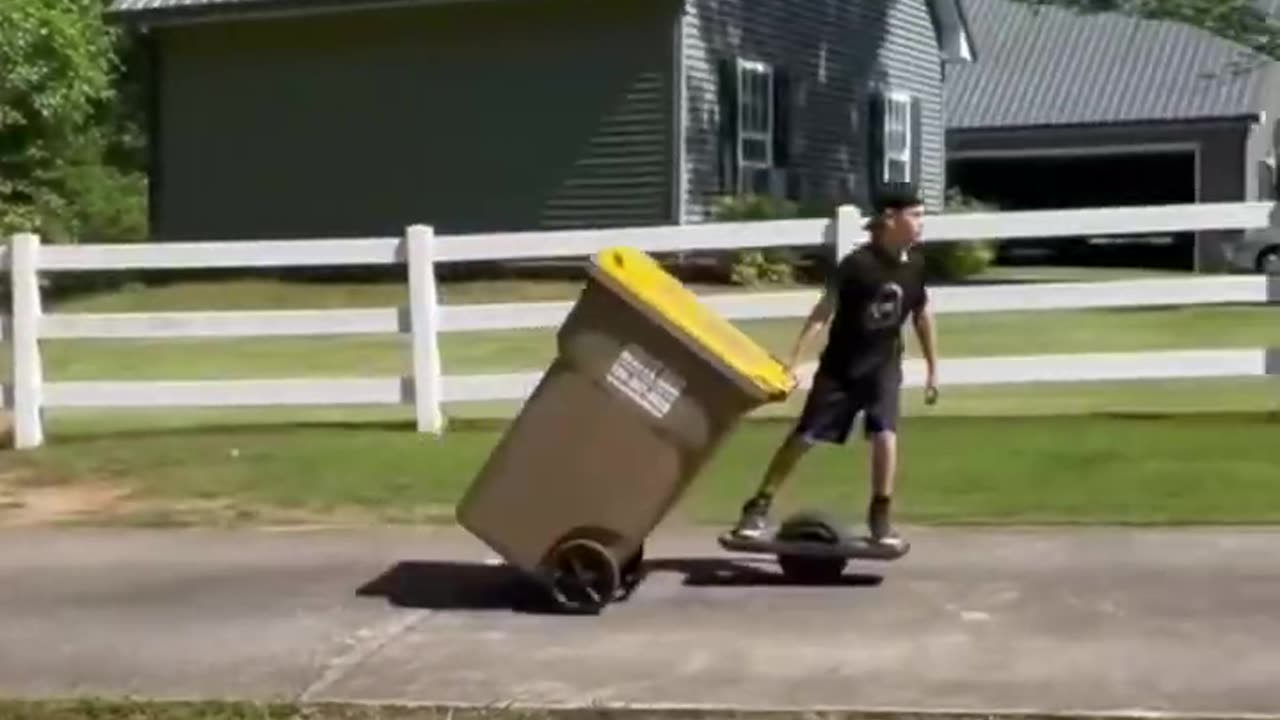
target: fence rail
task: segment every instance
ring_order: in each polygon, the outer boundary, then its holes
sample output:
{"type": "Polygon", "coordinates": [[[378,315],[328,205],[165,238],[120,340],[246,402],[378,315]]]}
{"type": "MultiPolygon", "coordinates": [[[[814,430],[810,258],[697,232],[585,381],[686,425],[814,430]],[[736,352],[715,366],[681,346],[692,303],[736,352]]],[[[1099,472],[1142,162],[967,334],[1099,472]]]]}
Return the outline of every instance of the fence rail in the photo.
{"type": "MultiPolygon", "coordinates": [[[[44,443],[44,408],[221,407],[347,405],[414,405],[419,432],[441,433],[444,428],[444,403],[524,399],[537,385],[542,373],[444,374],[439,356],[440,333],[558,327],[572,306],[565,302],[440,305],[436,285],[436,265],[448,262],[583,257],[610,246],[627,245],[655,253],[776,247],[822,247],[839,258],[866,239],[857,208],[843,207],[831,218],[612,229],[435,236],[428,225],[411,225],[401,237],[346,238],[285,241],[220,241],[162,244],[42,246],[37,235],[16,235],[0,252],[0,266],[9,271],[13,315],[0,324],[0,333],[12,346],[12,382],[5,386],[4,405],[14,411],[14,446],[32,448],[44,443]],[[191,381],[43,381],[41,340],[359,335],[404,334],[411,338],[412,372],[406,377],[331,378],[191,381]],[[348,309],[124,313],[42,313],[40,273],[137,269],[351,266],[405,265],[408,303],[400,307],[348,309]]],[[[928,218],[928,242],[1090,235],[1134,235],[1179,231],[1240,230],[1272,226],[1277,208],[1270,203],[1208,203],[1191,205],[944,215],[928,218]]],[[[1280,303],[1280,276],[1241,276],[933,288],[936,313],[1240,303],[1280,303]]],[[[951,385],[1280,375],[1280,349],[1259,349],[946,358],[946,382],[951,385]]],[[[817,292],[714,293],[703,298],[712,308],[733,320],[800,317],[809,312],[817,292]]],[[[921,362],[907,361],[904,382],[910,387],[923,381],[921,362]]],[[[805,381],[812,366],[800,370],[805,381]]]]}

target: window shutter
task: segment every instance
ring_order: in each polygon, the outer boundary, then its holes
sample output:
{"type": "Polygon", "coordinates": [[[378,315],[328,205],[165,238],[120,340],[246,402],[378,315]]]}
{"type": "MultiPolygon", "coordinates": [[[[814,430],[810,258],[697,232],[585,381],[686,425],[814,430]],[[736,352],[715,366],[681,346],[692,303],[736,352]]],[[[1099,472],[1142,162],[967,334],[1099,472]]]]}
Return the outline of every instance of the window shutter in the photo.
{"type": "Polygon", "coordinates": [[[916,192],[923,192],[922,164],[923,154],[922,107],[922,100],[920,96],[913,95],[910,106],[910,130],[911,146],[910,169],[910,185],[916,192]]]}
{"type": "Polygon", "coordinates": [[[774,127],[772,152],[775,167],[784,168],[790,166],[791,134],[791,88],[788,70],[780,66],[773,69],[773,113],[774,127]]]}
{"type": "Polygon", "coordinates": [[[885,121],[884,104],[884,97],[880,91],[871,91],[868,95],[868,101],[866,107],[866,121],[864,125],[867,140],[866,167],[867,186],[873,195],[881,193],[884,186],[885,121]]]}
{"type": "Polygon", "coordinates": [[[738,143],[738,82],[736,62],[731,58],[721,58],[718,64],[719,143],[720,192],[727,194],[736,194],[738,183],[737,147],[738,143]]]}

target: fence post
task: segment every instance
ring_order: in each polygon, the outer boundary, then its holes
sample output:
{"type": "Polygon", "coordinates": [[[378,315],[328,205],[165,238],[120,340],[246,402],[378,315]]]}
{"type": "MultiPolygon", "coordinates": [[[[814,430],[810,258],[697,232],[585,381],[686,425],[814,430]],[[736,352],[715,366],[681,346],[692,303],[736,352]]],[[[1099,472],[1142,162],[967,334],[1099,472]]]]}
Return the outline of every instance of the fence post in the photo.
{"type": "Polygon", "coordinates": [[[441,403],[442,397],[442,373],[438,339],[438,300],[434,254],[434,232],[431,226],[418,224],[407,227],[406,238],[410,324],[412,347],[414,401],[418,432],[425,432],[441,435],[445,424],[441,403]]]}
{"type": "Polygon", "coordinates": [[[859,208],[854,205],[841,205],[837,207],[835,222],[833,250],[834,256],[834,265],[837,266],[864,238],[865,232],[862,228],[863,220],[859,208]]]}
{"type": "Polygon", "coordinates": [[[40,447],[44,442],[42,395],[42,367],[40,355],[38,332],[42,313],[38,271],[39,235],[23,233],[11,237],[10,245],[11,328],[14,435],[14,448],[21,449],[40,447]]]}

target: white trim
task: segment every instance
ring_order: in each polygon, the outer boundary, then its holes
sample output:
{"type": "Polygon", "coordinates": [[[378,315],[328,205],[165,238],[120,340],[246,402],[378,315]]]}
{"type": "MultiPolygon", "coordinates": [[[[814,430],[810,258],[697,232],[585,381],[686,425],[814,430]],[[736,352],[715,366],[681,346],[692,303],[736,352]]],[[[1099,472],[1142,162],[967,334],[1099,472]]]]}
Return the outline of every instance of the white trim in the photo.
{"type": "Polygon", "coordinates": [[[1022,147],[1003,149],[949,149],[947,153],[948,160],[972,159],[983,159],[1057,157],[1080,157],[1122,155],[1157,154],[1180,152],[1195,152],[1200,148],[1199,142],[1175,142],[1168,143],[1111,144],[1079,146],[1022,147]]]}
{"type": "Polygon", "coordinates": [[[974,56],[971,38],[967,32],[962,16],[963,11],[958,0],[931,0],[937,25],[936,32],[939,42],[939,52],[945,62],[973,62],[974,56]]]}

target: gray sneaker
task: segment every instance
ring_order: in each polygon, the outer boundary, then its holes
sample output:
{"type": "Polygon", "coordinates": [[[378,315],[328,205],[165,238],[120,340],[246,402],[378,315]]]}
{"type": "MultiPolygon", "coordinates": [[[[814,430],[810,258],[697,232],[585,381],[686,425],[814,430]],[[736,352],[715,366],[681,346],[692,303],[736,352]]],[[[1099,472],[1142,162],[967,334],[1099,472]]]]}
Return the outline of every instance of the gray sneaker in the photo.
{"type": "Polygon", "coordinates": [[[746,502],[743,507],[741,516],[737,524],[731,532],[735,537],[745,539],[760,539],[767,536],[770,530],[768,518],[769,508],[769,503],[767,499],[755,497],[746,502]]]}
{"type": "Polygon", "coordinates": [[[900,549],[906,543],[892,528],[890,520],[890,506],[891,500],[887,498],[875,498],[871,501],[868,512],[869,540],[873,543],[895,549],[900,549]]]}

